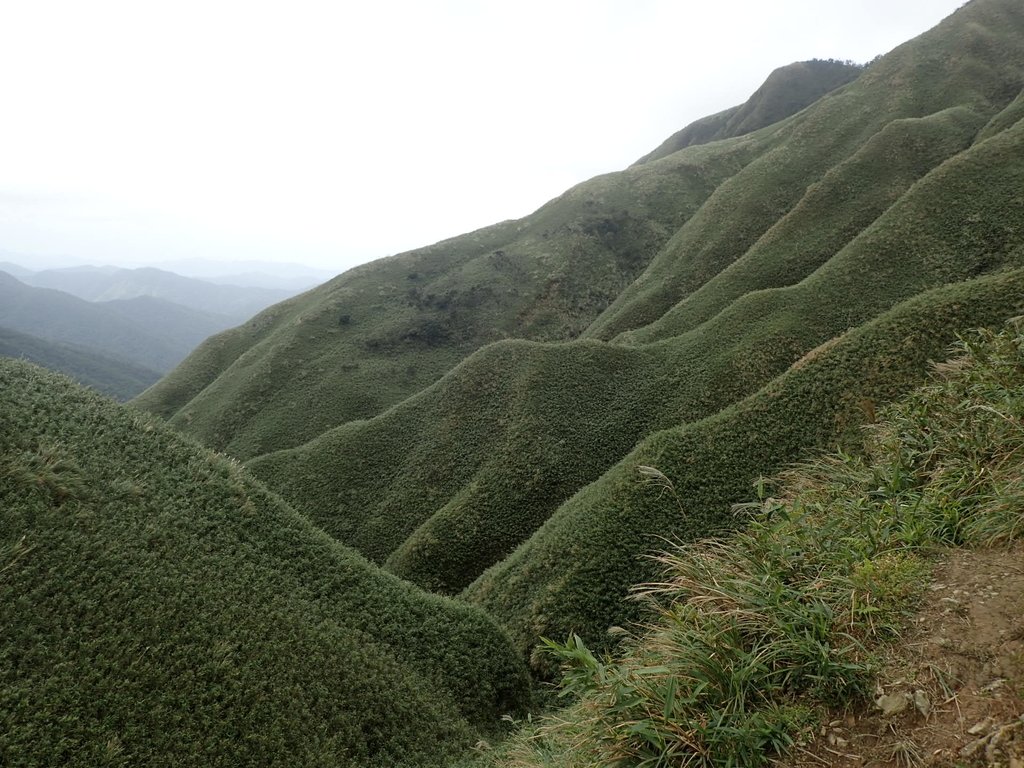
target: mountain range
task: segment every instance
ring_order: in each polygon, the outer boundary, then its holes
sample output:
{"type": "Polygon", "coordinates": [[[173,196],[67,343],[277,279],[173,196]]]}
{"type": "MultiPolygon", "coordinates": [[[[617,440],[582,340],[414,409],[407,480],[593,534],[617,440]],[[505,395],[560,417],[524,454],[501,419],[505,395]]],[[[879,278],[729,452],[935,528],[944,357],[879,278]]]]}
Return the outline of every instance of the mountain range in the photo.
{"type": "Polygon", "coordinates": [[[296,293],[291,290],[217,284],[151,268],[130,269],[90,266],[36,271],[6,261],[0,274],[0,327],[4,335],[4,355],[28,359],[70,375],[102,392],[126,401],[167,373],[208,337],[242,322],[270,304],[296,293]]]}
{"type": "Polygon", "coordinates": [[[581,183],[530,215],[357,267],[211,337],[127,407],[117,406],[19,362],[0,363],[5,461],[0,476],[0,648],[7,733],[0,736],[0,763],[152,764],[448,765],[529,705],[528,677],[550,680],[557,671],[539,643],[575,634],[597,652],[614,648],[622,627],[645,617],[643,602],[625,599],[632,585],[659,577],[652,554],[667,540],[693,542],[738,528],[732,506],[754,500],[762,477],[831,448],[854,449],[879,408],[915,387],[967,329],[998,326],[1024,312],[1024,9],[1016,0],[972,0],[935,28],[865,66],[816,61],[781,68],[744,104],[684,128],[632,167],[581,183]]]}
{"type": "Polygon", "coordinates": [[[225,316],[240,323],[264,308],[296,294],[294,290],[214,283],[150,267],[133,268],[83,266],[36,271],[21,275],[22,281],[32,286],[59,290],[89,301],[104,302],[145,296],[160,299],[205,313],[225,316]]]}
{"type": "MultiPolygon", "coordinates": [[[[529,216],[360,267],[212,339],[135,402],[209,445],[247,461],[252,471],[332,535],[403,578],[488,608],[528,653],[539,638],[573,631],[600,645],[608,625],[627,621],[633,608],[620,599],[630,585],[652,575],[642,556],[656,536],[700,537],[730,525],[729,506],[748,497],[753,478],[834,443],[864,415],[917,380],[960,328],[997,322],[1019,310],[1018,273],[1024,254],[1021,154],[1024,74],[1023,11],[1013,3],[981,0],[858,72],[827,62],[788,69],[802,84],[817,69],[828,86],[856,76],[789,117],[748,133],[686,147],[578,185],[529,216]],[[648,493],[636,474],[640,465],[658,466],[681,489],[685,514],[648,493]]],[[[785,69],[734,114],[772,114],[758,101],[780,91],[785,69]]]]}

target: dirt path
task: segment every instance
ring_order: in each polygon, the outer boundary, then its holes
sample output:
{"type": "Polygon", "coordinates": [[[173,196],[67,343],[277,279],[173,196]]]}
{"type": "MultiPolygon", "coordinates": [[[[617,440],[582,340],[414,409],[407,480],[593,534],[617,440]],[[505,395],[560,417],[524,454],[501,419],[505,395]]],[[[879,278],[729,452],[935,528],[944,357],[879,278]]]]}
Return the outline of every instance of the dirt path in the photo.
{"type": "Polygon", "coordinates": [[[988,766],[992,768],[1024,768],[1024,545],[1010,550],[952,550],[939,561],[922,607],[881,675],[877,706],[867,711],[836,717],[815,741],[798,752],[796,766],[896,766],[904,768],[915,766],[988,766]]]}

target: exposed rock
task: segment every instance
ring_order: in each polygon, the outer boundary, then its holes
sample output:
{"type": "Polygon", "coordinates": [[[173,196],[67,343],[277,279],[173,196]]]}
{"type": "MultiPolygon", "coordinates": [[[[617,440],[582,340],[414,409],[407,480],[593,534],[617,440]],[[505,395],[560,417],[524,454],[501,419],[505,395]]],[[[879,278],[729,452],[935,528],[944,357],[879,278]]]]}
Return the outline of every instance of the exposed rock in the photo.
{"type": "Polygon", "coordinates": [[[877,698],[875,702],[876,707],[882,711],[883,715],[890,717],[903,712],[911,702],[911,696],[905,692],[900,694],[893,694],[883,695],[877,698]]]}
{"type": "Polygon", "coordinates": [[[981,721],[980,721],[967,730],[967,734],[977,736],[987,732],[992,728],[994,721],[992,717],[988,717],[981,721]]]}
{"type": "Polygon", "coordinates": [[[913,701],[916,709],[920,712],[922,716],[926,717],[930,714],[932,707],[931,699],[927,693],[927,692],[921,689],[916,689],[913,695],[913,701]]]}

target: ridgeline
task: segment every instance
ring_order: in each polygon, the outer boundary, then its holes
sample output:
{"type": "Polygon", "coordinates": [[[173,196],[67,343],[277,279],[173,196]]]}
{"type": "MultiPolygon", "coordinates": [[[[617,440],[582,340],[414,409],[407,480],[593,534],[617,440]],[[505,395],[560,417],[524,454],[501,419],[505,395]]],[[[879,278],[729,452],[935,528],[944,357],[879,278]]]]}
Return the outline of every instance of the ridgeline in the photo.
{"type": "Polygon", "coordinates": [[[765,99],[803,89],[818,71],[825,93],[816,102],[762,128],[659,155],[574,188],[523,220],[510,222],[357,268],[209,342],[136,403],[247,463],[256,474],[334,537],[386,568],[430,590],[459,595],[488,609],[529,653],[540,636],[574,630],[590,642],[606,642],[605,627],[629,618],[622,597],[629,585],[651,576],[643,556],[660,536],[700,537],[734,524],[730,504],[749,498],[752,478],[843,440],[873,409],[915,384],[957,331],[997,323],[1020,310],[1018,268],[1024,266],[1024,8],[1004,0],[975,0],[920,37],[860,69],[826,62],[798,67],[801,89],[783,88],[785,68],[735,114],[773,114],[765,99]],[[655,463],[684,490],[682,508],[671,514],[642,491],[636,465],[655,463]]]}

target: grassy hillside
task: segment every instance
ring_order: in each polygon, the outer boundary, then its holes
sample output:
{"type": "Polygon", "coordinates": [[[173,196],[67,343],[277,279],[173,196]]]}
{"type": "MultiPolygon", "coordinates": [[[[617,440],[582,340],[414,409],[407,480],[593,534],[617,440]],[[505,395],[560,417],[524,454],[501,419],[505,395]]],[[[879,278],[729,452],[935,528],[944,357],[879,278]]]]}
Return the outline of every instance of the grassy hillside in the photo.
{"type": "MultiPolygon", "coordinates": [[[[959,329],[1000,323],[1020,310],[1024,254],[1024,107],[1024,7],[1011,0],[974,0],[930,32],[875,62],[853,81],[792,116],[753,132],[683,149],[578,186],[530,216],[361,267],[209,341],[178,369],[135,401],[207,443],[248,461],[248,467],[323,530],[401,576],[434,591],[459,594],[496,616],[527,655],[541,634],[581,633],[588,642],[607,643],[606,626],[629,618],[621,599],[629,585],[649,575],[642,556],[659,536],[699,537],[734,524],[728,505],[750,497],[753,478],[845,438],[875,407],[914,385],[959,329]],[[640,482],[638,466],[669,466],[679,506],[640,482]]],[[[766,95],[749,115],[769,113],[766,95]]]]}
{"type": "Polygon", "coordinates": [[[745,103],[696,121],[674,134],[656,149],[639,160],[636,165],[660,159],[687,147],[739,136],[764,128],[796,113],[813,103],[827,93],[853,80],[861,74],[862,66],[837,61],[818,59],[791,64],[774,70],[763,84],[745,103]]]}
{"type": "MultiPolygon", "coordinates": [[[[373,416],[428,386],[478,347],[508,337],[555,342],[584,335],[607,340],[673,313],[672,328],[693,328],[750,290],[795,284],[842,249],[923,177],[969,145],[1015,99],[1024,81],[1024,47],[1012,30],[1022,27],[1021,11],[1010,2],[971,3],[938,28],[876,62],[857,79],[794,116],[741,137],[695,146],[577,186],[533,215],[358,268],[297,299],[279,306],[245,327],[212,341],[137,402],[215,447],[244,459],[307,442],[334,426],[373,416]],[[707,283],[706,295],[687,308],[680,304],[707,283]]],[[[800,73],[779,74],[744,108],[748,116],[773,114],[791,84],[849,76],[849,68],[825,62],[800,73]]]]}
{"type": "Polygon", "coordinates": [[[61,291],[30,286],[0,271],[0,326],[45,339],[94,349],[104,355],[163,373],[168,371],[189,354],[202,339],[226,327],[229,322],[223,318],[195,312],[170,303],[151,299],[97,303],[84,300],[61,291]]]}
{"type": "MultiPolygon", "coordinates": [[[[660,343],[619,347],[590,343],[551,345],[509,341],[483,349],[433,387],[373,420],[346,424],[300,447],[260,457],[251,463],[253,470],[331,533],[403,576],[431,589],[456,593],[528,537],[567,497],[596,478],[650,431],[704,418],[757,390],[810,350],[925,290],[1023,264],[1024,210],[1016,191],[1024,186],[1024,121],[971,146],[970,138],[983,124],[951,109],[929,120],[900,121],[859,156],[836,170],[816,195],[817,202],[787,216],[783,234],[748,263],[770,263],[780,271],[797,259],[766,258],[807,243],[820,253],[820,239],[806,231],[850,219],[863,229],[805,280],[786,288],[745,292],[708,320],[685,334],[674,326],[674,312],[635,337],[660,343]],[[904,146],[923,147],[917,153],[908,149],[886,175],[869,177],[892,195],[874,204],[885,213],[860,217],[861,205],[829,205],[881,150],[891,152],[904,146]]],[[[745,284],[739,268],[721,284],[734,288],[745,284]]]]}
{"type": "MultiPolygon", "coordinates": [[[[884,411],[856,454],[827,455],[790,471],[750,508],[749,526],[735,537],[669,547],[658,559],[659,581],[635,589],[650,617],[615,660],[595,655],[576,638],[547,646],[564,667],[563,692],[579,700],[537,726],[527,726],[511,745],[490,755],[486,765],[563,766],[658,764],[706,766],[759,766],[792,756],[797,743],[806,750],[813,733],[841,711],[857,710],[861,740],[845,730],[841,761],[851,753],[910,766],[927,753],[937,765],[972,743],[986,748],[986,765],[1014,752],[1011,723],[995,739],[973,727],[978,718],[969,710],[973,679],[958,661],[967,654],[959,638],[971,631],[995,634],[981,608],[992,596],[958,608],[949,619],[958,641],[905,650],[929,670],[957,662],[958,673],[931,681],[903,659],[900,683],[881,669],[887,643],[912,635],[905,612],[920,603],[936,551],[946,547],[1005,545],[1024,535],[1021,504],[1024,482],[1017,458],[1024,440],[1018,420],[1024,406],[1024,340],[1019,319],[1001,333],[968,334],[940,375],[884,411]],[[868,730],[876,685],[883,685],[891,699],[914,698],[910,717],[875,716],[875,729],[868,730]],[[941,732],[965,720],[961,742],[934,750],[919,742],[922,732],[941,732]],[[940,697],[958,702],[943,718],[940,697]],[[924,728],[915,707],[928,717],[924,728]]],[[[1014,719],[1020,708],[1021,659],[1003,630],[995,644],[1005,650],[977,661],[999,671],[1006,694],[980,693],[1014,719]]],[[[913,620],[925,636],[940,631],[943,617],[923,612],[913,620]]],[[[935,584],[943,613],[961,603],[935,584]]],[[[1002,553],[1003,568],[1013,567],[1020,550],[1002,553]]],[[[991,717],[995,734],[1005,721],[991,717]]]]}
{"type": "MultiPolygon", "coordinates": [[[[639,343],[683,333],[714,317],[731,303],[754,291],[795,285],[846,247],[905,195],[921,179],[936,171],[931,184],[940,184],[947,171],[941,164],[970,147],[985,117],[965,109],[955,107],[922,117],[893,120],[846,159],[829,169],[820,180],[808,187],[800,201],[774,224],[747,251],[648,326],[619,335],[618,342],[639,343]]],[[[941,191],[936,189],[930,204],[944,204],[941,191]]],[[[900,261],[891,266],[899,270],[900,261]]]]}
{"type": "Polygon", "coordinates": [[[478,609],[421,592],[380,571],[309,524],[232,461],[201,448],[159,424],[27,363],[0,359],[0,753],[3,766],[66,765],[441,765],[526,700],[525,671],[504,634],[478,609]]]}
{"type": "Polygon", "coordinates": [[[0,327],[0,356],[24,359],[51,370],[64,373],[84,385],[123,401],[136,395],[160,378],[157,372],[116,359],[107,357],[92,349],[54,342],[0,327]]]}
{"type": "MultiPolygon", "coordinates": [[[[641,603],[624,601],[631,586],[659,576],[650,553],[677,539],[690,562],[705,562],[693,543],[740,527],[732,505],[756,500],[762,477],[829,448],[861,446],[861,424],[923,380],[960,331],[1001,326],[1024,309],[1024,9],[1019,0],[973,0],[936,28],[855,74],[847,65],[819,62],[779,69],[747,104],[690,126],[635,166],[582,183],[530,215],[356,268],[210,338],[127,409],[21,361],[0,361],[0,765],[445,765],[528,703],[528,674],[554,677],[559,661],[537,647],[541,637],[579,637],[558,653],[590,670],[621,638],[607,629],[643,617],[641,603]]],[[[0,275],[0,325],[17,316],[21,331],[68,340],[105,338],[120,353],[166,354],[150,319],[161,304],[153,298],[94,305],[0,275]]],[[[587,758],[644,757],[667,737],[621,701],[602,709],[609,692],[577,675],[600,734],[587,758]]],[[[753,712],[753,740],[734,739],[733,763],[745,764],[786,744],[800,706],[788,699],[753,712]]],[[[703,715],[719,711],[727,737],[736,724],[709,684],[693,693],[686,748],[707,755],[703,715]]],[[[859,669],[849,685],[830,666],[843,646],[823,641],[798,694],[827,679],[831,693],[868,690],[859,669]]],[[[867,504],[887,488],[901,510],[919,484],[902,483],[916,459],[865,484],[867,504]]],[[[953,503],[913,506],[960,536],[953,503]]],[[[885,445],[928,451],[927,433],[910,431],[885,445]]],[[[898,515],[901,535],[922,534],[916,519],[898,515]]],[[[678,702],[674,688],[658,705],[667,720],[678,702]]],[[[632,660],[607,673],[631,685],[632,660]]]]}
{"type": "Polygon", "coordinates": [[[709,149],[676,165],[669,162],[652,172],[641,169],[586,182],[522,221],[507,223],[354,269],[307,294],[272,308],[240,328],[211,340],[167,379],[138,399],[139,406],[168,417],[209,443],[244,458],[311,439],[329,426],[373,415],[431,383],[477,347],[510,335],[560,340],[577,335],[645,264],[645,258],[702,202],[718,180],[747,159],[743,145],[709,149]]]}
{"type": "Polygon", "coordinates": [[[596,178],[575,187],[522,220],[508,222],[359,267],[302,296],[273,307],[240,328],[211,340],[172,374],[138,399],[138,406],[165,417],[210,445],[244,458],[303,443],[332,426],[375,415],[429,385],[478,347],[509,337],[553,341],[576,338],[643,269],[668,238],[703,204],[715,188],[749,162],[773,137],[695,147],[686,155],[596,178]]]}
{"type": "MultiPolygon", "coordinates": [[[[1004,0],[989,0],[966,5],[934,29],[901,46],[866,69],[860,78],[775,128],[779,142],[719,187],[702,208],[671,239],[640,278],[627,288],[587,331],[587,335],[605,339],[654,323],[743,256],[767,244],[786,217],[797,213],[802,202],[813,209],[820,182],[828,183],[827,174],[862,151],[870,192],[857,191],[858,183],[851,184],[858,199],[847,204],[848,213],[867,202],[867,208],[855,216],[868,218],[891,193],[886,182],[889,162],[902,162],[904,140],[898,127],[889,134],[898,142],[887,149],[864,147],[895,121],[930,117],[933,124],[941,122],[955,134],[946,139],[948,152],[973,122],[978,132],[1018,96],[1024,83],[1024,7],[1004,0]],[[943,120],[938,113],[955,110],[943,120]]],[[[796,257],[793,271],[769,263],[761,269],[779,285],[799,281],[816,265],[812,250],[796,257]]],[[[807,218],[803,238],[820,242],[819,252],[828,257],[844,245],[843,231],[835,233],[807,218]]],[[[934,141],[935,128],[921,126],[922,135],[911,142],[934,141]]],[[[917,148],[918,163],[926,159],[927,151],[917,148]]],[[[753,282],[744,289],[772,286],[753,282]]]]}
{"type": "Polygon", "coordinates": [[[524,545],[485,573],[463,593],[466,599],[485,608],[512,630],[523,651],[528,653],[540,635],[561,638],[574,631],[598,648],[609,645],[606,627],[636,618],[635,607],[622,602],[630,585],[653,578],[652,563],[644,558],[665,536],[690,541],[736,526],[731,505],[751,500],[757,478],[850,438],[875,409],[920,382],[932,360],[942,360],[956,332],[974,327],[995,326],[1024,310],[1024,270],[1019,269],[936,289],[914,298],[813,351],[753,395],[707,418],[652,434],[598,480],[571,497],[524,545]],[[639,467],[659,467],[674,487],[673,495],[649,484],[639,467]]]}

